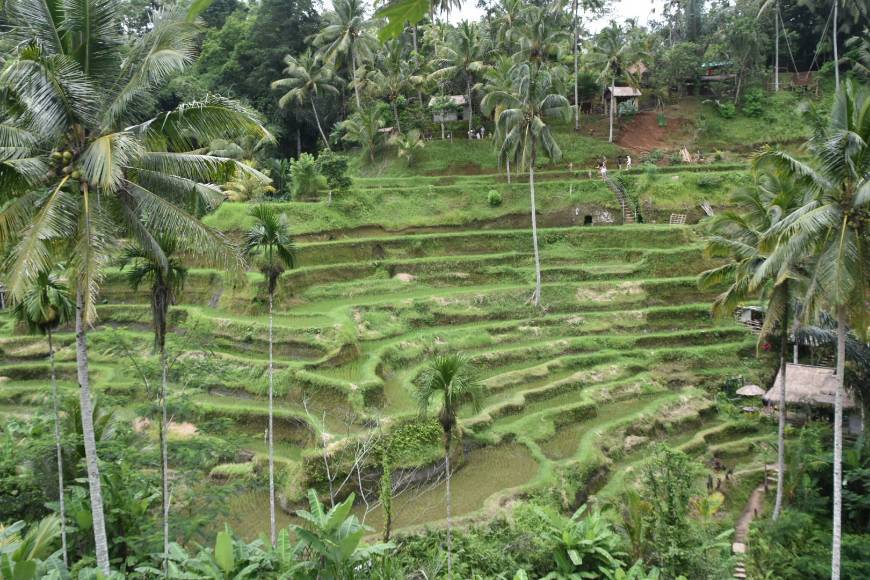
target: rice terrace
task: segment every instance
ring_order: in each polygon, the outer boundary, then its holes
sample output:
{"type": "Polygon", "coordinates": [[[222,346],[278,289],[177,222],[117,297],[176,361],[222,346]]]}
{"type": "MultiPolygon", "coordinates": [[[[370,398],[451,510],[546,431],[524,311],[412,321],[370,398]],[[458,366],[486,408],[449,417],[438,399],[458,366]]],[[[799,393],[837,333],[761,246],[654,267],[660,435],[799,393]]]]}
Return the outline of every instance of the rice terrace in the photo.
{"type": "Polygon", "coordinates": [[[870,574],[870,445],[864,440],[870,366],[869,321],[870,127],[868,9],[861,2],[675,1],[481,2],[238,0],[179,2],[6,0],[0,12],[0,580],[52,578],[570,579],[867,578],[870,574]]]}

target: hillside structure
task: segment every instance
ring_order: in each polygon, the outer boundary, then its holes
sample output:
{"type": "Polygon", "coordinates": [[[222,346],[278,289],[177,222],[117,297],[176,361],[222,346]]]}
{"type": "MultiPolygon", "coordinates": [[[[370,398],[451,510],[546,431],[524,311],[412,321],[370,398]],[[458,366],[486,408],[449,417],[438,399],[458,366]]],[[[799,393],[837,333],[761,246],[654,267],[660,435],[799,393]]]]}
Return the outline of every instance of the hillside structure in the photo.
{"type": "MultiPolygon", "coordinates": [[[[810,413],[822,415],[832,413],[838,381],[834,368],[800,364],[786,363],[786,405],[794,407],[798,410],[802,407],[808,409],[810,413]]],[[[863,422],[854,398],[847,391],[843,395],[843,406],[845,413],[844,421],[850,434],[859,434],[863,429],[863,422]]],[[[780,396],[780,387],[782,383],[782,374],[780,370],[773,385],[763,397],[763,401],[770,405],[778,405],[780,396]]]]}

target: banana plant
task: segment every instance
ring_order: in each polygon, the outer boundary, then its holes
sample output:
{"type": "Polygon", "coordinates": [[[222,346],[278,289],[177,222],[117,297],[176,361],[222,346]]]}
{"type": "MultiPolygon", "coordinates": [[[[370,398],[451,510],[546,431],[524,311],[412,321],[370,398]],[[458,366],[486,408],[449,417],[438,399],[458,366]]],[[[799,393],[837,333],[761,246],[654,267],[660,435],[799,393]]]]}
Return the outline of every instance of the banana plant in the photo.
{"type": "MultiPolygon", "coordinates": [[[[167,577],[189,580],[197,579],[224,580],[242,580],[248,578],[272,577],[280,564],[260,539],[250,543],[237,539],[229,528],[225,529],[217,534],[214,549],[204,548],[197,555],[193,556],[177,543],[170,543],[168,558],[167,577]]],[[[162,577],[164,573],[160,568],[148,566],[137,567],[136,572],[148,577],[162,577]]]]}
{"type": "Polygon", "coordinates": [[[0,580],[31,580],[48,577],[65,578],[69,577],[60,552],[55,550],[55,543],[60,535],[60,519],[55,514],[45,518],[24,532],[26,525],[24,521],[18,521],[6,527],[0,525],[0,580]]]}
{"type": "Polygon", "coordinates": [[[308,491],[308,497],[311,511],[299,510],[295,513],[304,521],[304,525],[293,525],[289,527],[299,539],[299,552],[306,558],[299,567],[299,571],[322,580],[335,580],[352,577],[363,567],[370,566],[374,557],[384,555],[393,549],[393,543],[379,543],[369,546],[362,542],[364,534],[372,529],[363,525],[351,512],[354,500],[354,493],[327,512],[313,489],[308,491]]]}

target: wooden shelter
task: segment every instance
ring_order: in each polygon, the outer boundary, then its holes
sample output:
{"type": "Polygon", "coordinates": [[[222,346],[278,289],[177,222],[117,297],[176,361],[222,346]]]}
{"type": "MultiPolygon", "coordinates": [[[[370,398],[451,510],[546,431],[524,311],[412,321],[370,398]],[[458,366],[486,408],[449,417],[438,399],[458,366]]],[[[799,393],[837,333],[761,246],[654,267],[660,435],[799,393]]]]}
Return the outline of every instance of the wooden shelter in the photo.
{"type": "Polygon", "coordinates": [[[748,306],[746,307],[741,307],[736,309],[734,315],[737,322],[742,325],[747,327],[753,332],[757,334],[763,326],[765,313],[763,308],[756,306],[748,306]]]}
{"type": "Polygon", "coordinates": [[[640,90],[636,88],[628,86],[610,86],[605,88],[603,95],[605,110],[605,114],[609,114],[609,108],[611,101],[611,96],[618,112],[619,103],[632,100],[639,111],[639,97],[643,94],[640,90]]]}
{"type": "Polygon", "coordinates": [[[431,98],[428,105],[433,111],[433,122],[437,123],[457,121],[461,121],[469,118],[471,114],[471,105],[467,100],[465,95],[453,95],[449,96],[435,96],[431,98]],[[444,110],[439,109],[437,110],[433,109],[441,101],[446,99],[450,106],[444,110]]]}
{"type": "MultiPolygon", "coordinates": [[[[833,368],[790,363],[786,363],[786,405],[800,408],[802,406],[812,410],[820,410],[825,413],[832,412],[838,383],[838,379],[833,368]]],[[[844,420],[850,433],[859,433],[864,427],[854,399],[848,392],[843,392],[843,398],[844,420]]],[[[763,401],[768,404],[774,405],[778,404],[780,395],[780,387],[782,383],[782,373],[780,370],[773,385],[763,397],[763,401]]]]}

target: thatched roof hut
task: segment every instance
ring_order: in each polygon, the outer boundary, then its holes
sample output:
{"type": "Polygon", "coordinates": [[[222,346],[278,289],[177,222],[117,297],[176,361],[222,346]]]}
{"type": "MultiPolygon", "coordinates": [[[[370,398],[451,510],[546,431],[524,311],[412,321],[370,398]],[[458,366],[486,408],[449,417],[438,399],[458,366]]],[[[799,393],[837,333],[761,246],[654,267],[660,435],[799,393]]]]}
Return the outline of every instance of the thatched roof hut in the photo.
{"type": "Polygon", "coordinates": [[[765,390],[759,386],[754,384],[748,384],[741,388],[736,391],[736,395],[740,396],[749,397],[757,397],[765,395],[765,390]]]}
{"type": "MultiPolygon", "coordinates": [[[[816,406],[833,406],[836,392],[838,385],[838,381],[833,368],[798,364],[786,363],[786,401],[788,405],[800,404],[816,406]]],[[[779,390],[782,383],[782,373],[779,372],[773,386],[763,397],[764,403],[777,404],[779,400],[779,390]]],[[[844,409],[855,408],[855,401],[848,393],[844,393],[843,400],[844,409]]]]}

